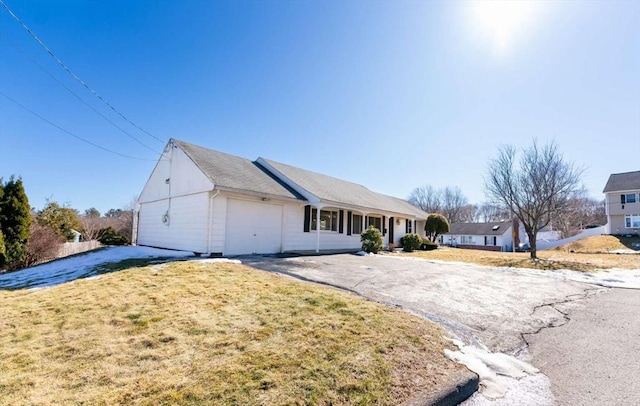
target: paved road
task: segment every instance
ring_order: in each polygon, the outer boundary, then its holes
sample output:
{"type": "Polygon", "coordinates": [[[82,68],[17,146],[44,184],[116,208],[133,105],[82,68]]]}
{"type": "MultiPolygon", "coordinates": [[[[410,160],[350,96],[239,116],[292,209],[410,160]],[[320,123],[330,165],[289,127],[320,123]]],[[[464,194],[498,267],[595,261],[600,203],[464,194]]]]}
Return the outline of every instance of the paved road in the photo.
{"type": "MultiPolygon", "coordinates": [[[[560,405],[637,404],[640,394],[637,388],[625,393],[622,389],[634,385],[640,375],[640,290],[609,289],[567,278],[595,281],[599,277],[607,283],[624,284],[625,277],[640,288],[640,271],[602,273],[598,276],[504,268],[484,267],[469,264],[429,261],[408,257],[344,255],[285,258],[245,258],[241,262],[260,269],[279,272],[310,281],[336,286],[378,301],[397,305],[438,322],[467,344],[479,346],[485,345],[492,351],[518,355],[540,368],[551,380],[551,387],[560,405]]],[[[537,374],[526,388],[528,378],[510,383],[516,393],[490,403],[476,397],[470,405],[551,404],[547,377],[537,374]],[[536,395],[534,400],[526,401],[526,394],[536,395]],[[542,391],[539,396],[532,392],[542,391]]]]}
{"type": "Polygon", "coordinates": [[[527,336],[534,364],[552,381],[552,391],[558,405],[615,405],[620,406],[640,404],[640,313],[640,290],[622,289],[612,289],[596,295],[585,301],[584,306],[568,311],[567,316],[570,320],[562,327],[541,330],[537,335],[527,336]]]}

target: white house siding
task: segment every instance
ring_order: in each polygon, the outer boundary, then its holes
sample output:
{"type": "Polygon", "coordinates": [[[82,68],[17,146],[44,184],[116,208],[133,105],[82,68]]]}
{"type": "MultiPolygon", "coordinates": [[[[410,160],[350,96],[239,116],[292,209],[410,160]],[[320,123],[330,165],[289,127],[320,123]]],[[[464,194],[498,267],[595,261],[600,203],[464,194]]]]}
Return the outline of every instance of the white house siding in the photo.
{"type": "MultiPolygon", "coordinates": [[[[304,251],[315,250],[317,246],[317,231],[311,230],[308,232],[304,232],[304,204],[291,204],[286,206],[284,221],[283,251],[304,251]]],[[[328,231],[320,231],[320,250],[347,250],[351,249],[358,250],[361,246],[360,239],[360,235],[347,235],[347,210],[343,208],[344,212],[344,226],[343,233],[328,231]]],[[[326,207],[325,210],[339,210],[341,209],[326,207]]]]}
{"type": "Polygon", "coordinates": [[[162,158],[158,162],[143,190],[139,198],[140,203],[155,201],[168,198],[170,193],[172,197],[208,191],[212,189],[214,185],[183,151],[177,147],[164,153],[162,158]]]}
{"type": "MultiPolygon", "coordinates": [[[[304,204],[289,204],[285,206],[283,228],[283,252],[296,251],[306,251],[315,250],[317,246],[318,232],[312,229],[308,232],[304,232],[304,204]]],[[[356,210],[343,209],[331,207],[324,207],[323,210],[344,210],[343,225],[343,234],[336,231],[320,231],[320,235],[319,250],[359,250],[361,247],[360,234],[356,234],[348,235],[347,228],[348,221],[347,218],[349,210],[354,214],[363,215],[363,213],[356,210]]],[[[394,220],[394,243],[399,244],[400,238],[405,235],[405,218],[390,214],[371,213],[372,216],[385,216],[385,227],[388,229],[389,225],[389,218],[400,219],[400,225],[394,220]]],[[[388,230],[383,239],[386,245],[389,241],[389,233],[388,230]]]]}
{"type": "Polygon", "coordinates": [[[138,244],[141,245],[203,253],[207,251],[207,237],[208,225],[206,220],[208,216],[209,193],[205,192],[191,195],[175,197],[147,203],[141,203],[139,213],[138,244]],[[163,222],[165,214],[168,214],[168,220],[163,222]]]}
{"type": "Polygon", "coordinates": [[[500,247],[502,251],[512,251],[512,246],[511,227],[502,235],[496,235],[496,245],[493,244],[493,239],[494,235],[449,235],[451,234],[442,235],[441,243],[447,245],[452,245],[453,241],[455,241],[455,245],[460,246],[464,245],[465,246],[472,245],[470,246],[488,246],[486,247],[496,246],[500,247]],[[465,237],[465,243],[462,242],[462,237],[465,237]],[[485,245],[485,236],[487,240],[487,244],[485,245]],[[471,236],[471,242],[467,241],[471,236]]]}

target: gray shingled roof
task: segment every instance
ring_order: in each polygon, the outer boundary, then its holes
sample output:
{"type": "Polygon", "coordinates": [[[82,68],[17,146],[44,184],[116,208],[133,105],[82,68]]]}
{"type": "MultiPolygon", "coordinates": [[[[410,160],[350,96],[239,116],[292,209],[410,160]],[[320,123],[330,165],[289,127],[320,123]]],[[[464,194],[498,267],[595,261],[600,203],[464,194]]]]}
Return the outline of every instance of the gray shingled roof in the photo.
{"type": "Polygon", "coordinates": [[[266,196],[271,196],[280,198],[301,199],[299,196],[273,178],[258,165],[250,160],[187,143],[173,138],[174,143],[178,145],[214,184],[221,189],[266,196]]]}
{"type": "Polygon", "coordinates": [[[445,234],[456,235],[503,235],[508,230],[511,225],[511,221],[504,221],[502,222],[474,223],[458,223],[450,225],[451,231],[445,234]],[[492,229],[496,226],[498,226],[497,230],[492,229]]]}
{"type": "Polygon", "coordinates": [[[603,191],[603,193],[611,192],[616,191],[621,191],[636,190],[640,189],[640,171],[633,171],[635,172],[630,172],[615,174],[611,174],[603,191]]]}
{"type": "Polygon", "coordinates": [[[325,202],[355,206],[366,209],[385,211],[413,216],[419,219],[426,219],[428,214],[412,205],[406,201],[398,198],[374,192],[361,185],[281,163],[263,158],[259,159],[274,168],[291,181],[318,198],[325,202]]]}

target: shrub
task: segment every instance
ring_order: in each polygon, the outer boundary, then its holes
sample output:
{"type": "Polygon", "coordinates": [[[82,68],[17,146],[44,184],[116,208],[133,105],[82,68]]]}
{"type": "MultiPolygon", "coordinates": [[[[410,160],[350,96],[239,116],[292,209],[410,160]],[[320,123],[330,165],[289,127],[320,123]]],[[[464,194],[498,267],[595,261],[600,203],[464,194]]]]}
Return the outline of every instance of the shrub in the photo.
{"type": "Polygon", "coordinates": [[[369,226],[361,235],[362,250],[369,253],[377,253],[383,249],[383,240],[382,235],[380,230],[373,226],[369,226]]]}
{"type": "Polygon", "coordinates": [[[425,230],[426,234],[431,241],[435,242],[438,235],[444,234],[450,231],[450,227],[449,223],[445,217],[440,214],[432,213],[428,217],[425,224],[425,230]]]}
{"type": "Polygon", "coordinates": [[[28,267],[52,260],[58,257],[61,248],[64,242],[64,238],[58,235],[52,228],[40,225],[36,223],[31,225],[31,230],[26,254],[23,260],[18,263],[15,263],[13,268],[24,268],[28,267]]]}
{"type": "Polygon", "coordinates": [[[411,252],[417,249],[421,246],[422,240],[422,239],[418,234],[414,233],[410,233],[405,235],[402,239],[403,250],[407,252],[411,252]]]}
{"type": "Polygon", "coordinates": [[[112,227],[107,227],[100,230],[98,239],[101,244],[108,245],[125,245],[129,243],[128,239],[112,227]]]}
{"type": "Polygon", "coordinates": [[[427,238],[423,238],[419,247],[420,250],[428,251],[430,250],[434,250],[438,248],[437,244],[436,244],[427,238]]]}

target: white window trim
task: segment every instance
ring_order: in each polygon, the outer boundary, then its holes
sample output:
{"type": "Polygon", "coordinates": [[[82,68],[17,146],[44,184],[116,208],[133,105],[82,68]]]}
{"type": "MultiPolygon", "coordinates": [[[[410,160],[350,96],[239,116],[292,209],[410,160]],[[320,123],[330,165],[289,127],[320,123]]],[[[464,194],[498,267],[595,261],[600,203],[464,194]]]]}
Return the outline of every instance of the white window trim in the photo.
{"type": "Polygon", "coordinates": [[[638,196],[636,193],[621,193],[625,198],[625,203],[622,204],[631,204],[636,203],[639,201],[638,196]],[[633,202],[629,202],[628,200],[628,196],[633,196],[633,202]]]}
{"type": "Polygon", "coordinates": [[[367,217],[367,224],[365,224],[366,228],[368,228],[371,224],[370,223],[371,219],[378,219],[381,227],[377,229],[379,229],[381,231],[384,226],[382,223],[382,216],[372,215],[368,216],[367,217]]]}
{"type": "Polygon", "coordinates": [[[318,208],[312,208],[310,221],[311,223],[309,229],[312,231],[319,231],[322,233],[339,233],[339,226],[340,218],[338,210],[326,209],[320,209],[320,217],[317,213],[318,208]],[[317,230],[315,223],[318,219],[322,217],[323,212],[331,213],[329,215],[329,219],[333,219],[335,214],[336,224],[335,222],[336,229],[334,230],[332,229],[333,224],[329,225],[330,229],[323,229],[317,230]]]}
{"type": "Polygon", "coordinates": [[[362,232],[364,215],[359,213],[352,213],[351,224],[351,234],[354,235],[360,235],[362,232]],[[360,231],[356,232],[354,228],[357,223],[360,231]],[[359,216],[359,220],[360,221],[356,222],[354,218],[355,216],[359,216]]]}
{"type": "Polygon", "coordinates": [[[632,214],[634,215],[625,215],[625,219],[624,228],[630,229],[639,228],[640,228],[640,215],[636,214],[632,214]],[[627,226],[627,220],[629,220],[629,222],[630,226],[627,226]],[[635,221],[637,225],[635,227],[634,224],[634,219],[635,221]]]}

